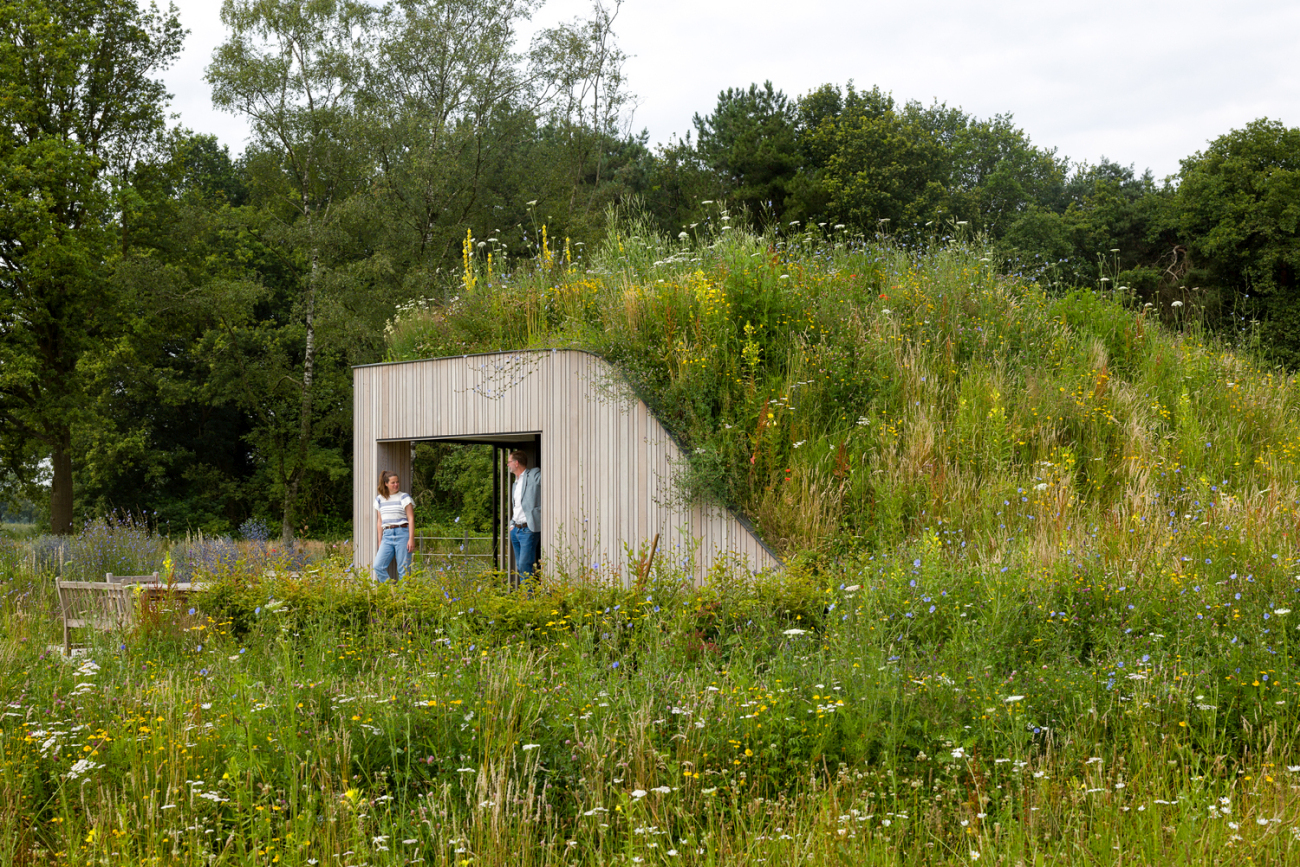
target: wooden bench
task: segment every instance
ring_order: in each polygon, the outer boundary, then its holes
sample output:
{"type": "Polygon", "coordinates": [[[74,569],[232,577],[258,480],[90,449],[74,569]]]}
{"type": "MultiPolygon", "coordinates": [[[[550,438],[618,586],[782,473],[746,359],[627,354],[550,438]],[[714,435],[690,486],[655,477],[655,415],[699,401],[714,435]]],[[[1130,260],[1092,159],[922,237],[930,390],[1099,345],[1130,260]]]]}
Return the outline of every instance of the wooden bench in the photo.
{"type": "Polygon", "coordinates": [[[88,628],[103,631],[123,629],[135,624],[136,602],[131,586],[110,581],[102,582],[85,582],[57,580],[57,587],[63,624],[64,655],[71,655],[71,630],[88,628]]]}

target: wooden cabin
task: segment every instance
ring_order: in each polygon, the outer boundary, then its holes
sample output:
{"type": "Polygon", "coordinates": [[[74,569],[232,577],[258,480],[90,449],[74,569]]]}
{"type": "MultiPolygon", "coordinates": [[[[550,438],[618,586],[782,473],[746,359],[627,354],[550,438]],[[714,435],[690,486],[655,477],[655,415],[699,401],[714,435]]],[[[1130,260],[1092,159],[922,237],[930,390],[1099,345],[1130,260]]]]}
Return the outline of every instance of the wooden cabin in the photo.
{"type": "Polygon", "coordinates": [[[656,563],[686,569],[698,583],[721,561],[757,571],[779,568],[780,562],[742,518],[724,509],[683,502],[672,477],[685,460],[677,443],[606,361],[592,354],[574,350],[526,350],[359,366],[354,369],[354,563],[369,569],[375,552],[373,503],[381,470],[397,472],[407,490],[412,477],[413,444],[420,441],[449,441],[492,445],[496,456],[494,558],[497,568],[511,568],[507,535],[510,475],[504,467],[510,449],[522,448],[542,471],[541,571],[594,572],[628,581],[657,535],[656,563]]]}

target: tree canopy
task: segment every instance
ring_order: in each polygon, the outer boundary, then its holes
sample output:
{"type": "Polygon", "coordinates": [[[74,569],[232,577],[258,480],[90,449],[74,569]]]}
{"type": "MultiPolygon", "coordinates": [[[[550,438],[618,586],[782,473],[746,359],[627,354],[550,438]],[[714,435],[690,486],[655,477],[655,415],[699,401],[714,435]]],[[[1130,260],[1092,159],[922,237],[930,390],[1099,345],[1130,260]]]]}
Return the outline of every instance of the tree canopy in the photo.
{"type": "Polygon", "coordinates": [[[1218,138],[1164,182],[1116,161],[1075,162],[1031,140],[1008,113],[980,119],[947,104],[901,101],[879,88],[830,83],[792,97],[769,81],[724,89],[684,136],[654,147],[631,126],[632,95],[615,35],[619,3],[519,38],[543,0],[224,0],[225,38],[207,70],[215,104],[248,120],[252,140],[236,155],[210,137],[167,126],[161,71],[177,56],[183,35],[177,16],[128,0],[33,0],[0,4],[0,488],[11,503],[49,495],[43,516],[57,532],[113,508],[142,509],[171,527],[226,531],[253,516],[276,521],[285,541],[303,532],[342,532],[350,520],[351,365],[383,360],[396,311],[447,302],[476,280],[475,261],[498,279],[515,269],[589,264],[612,216],[636,219],[670,239],[733,224],[765,232],[773,256],[801,232],[928,244],[958,235],[984,243],[990,262],[1059,290],[1092,285],[1167,318],[1197,321],[1289,368],[1300,367],[1300,305],[1297,299],[1300,131],[1263,119],[1218,138]]]}
{"type": "Polygon", "coordinates": [[[93,406],[82,361],[101,341],[112,339],[119,328],[116,295],[109,284],[110,265],[123,228],[120,217],[132,207],[132,189],[122,184],[131,167],[154,149],[164,128],[165,89],[155,76],[178,55],[182,33],[175,12],[140,11],[132,0],[28,0],[0,5],[0,259],[0,395],[0,450],[9,469],[30,478],[34,464],[45,458],[51,462],[50,522],[58,533],[72,529],[74,436],[80,425],[93,426],[93,406]]]}

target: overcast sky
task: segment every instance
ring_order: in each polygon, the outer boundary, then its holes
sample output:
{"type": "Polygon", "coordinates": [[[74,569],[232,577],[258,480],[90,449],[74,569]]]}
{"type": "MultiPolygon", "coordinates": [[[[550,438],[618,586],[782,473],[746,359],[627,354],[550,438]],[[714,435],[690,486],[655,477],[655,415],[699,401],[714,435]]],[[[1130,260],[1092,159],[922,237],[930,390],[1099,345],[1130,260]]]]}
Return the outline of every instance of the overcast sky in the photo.
{"type": "MultiPolygon", "coordinates": [[[[631,90],[639,97],[632,128],[649,130],[652,145],[691,130],[692,115],[710,113],[721,90],[766,80],[793,97],[827,83],[842,85],[852,79],[860,89],[877,85],[900,101],[943,102],[979,117],[1009,112],[1034,141],[1076,161],[1108,159],[1162,176],[1178,171],[1179,160],[1205,148],[1207,141],[1262,116],[1300,127],[1300,3],[1295,0],[1003,0],[996,2],[945,0],[784,0],[626,0],[615,23],[618,45],[631,56],[626,68],[631,90]]],[[[218,0],[174,0],[189,34],[181,60],[165,75],[181,123],[196,131],[216,134],[237,154],[244,146],[247,128],[239,119],[213,111],[203,71],[223,36],[218,0]]],[[[534,24],[549,25],[588,13],[590,0],[548,0],[534,24]]]]}

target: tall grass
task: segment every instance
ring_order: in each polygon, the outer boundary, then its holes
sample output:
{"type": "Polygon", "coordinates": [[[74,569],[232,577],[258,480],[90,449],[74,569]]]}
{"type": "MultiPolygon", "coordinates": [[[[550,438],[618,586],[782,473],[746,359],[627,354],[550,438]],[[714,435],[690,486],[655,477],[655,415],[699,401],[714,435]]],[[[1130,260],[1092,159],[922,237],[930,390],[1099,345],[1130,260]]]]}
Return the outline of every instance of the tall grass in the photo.
{"type": "Polygon", "coordinates": [[[194,608],[173,607],[131,634],[97,637],[86,656],[66,660],[44,649],[57,640],[57,622],[39,615],[41,596],[6,600],[0,652],[0,851],[5,863],[208,863],[757,864],[769,859],[887,864],[1123,862],[1283,863],[1299,855],[1296,672],[1279,628],[1294,630],[1294,616],[1227,586],[1160,598],[1138,587],[1090,584],[1097,575],[949,568],[939,555],[944,540],[933,536],[892,556],[870,556],[818,576],[798,567],[757,584],[722,573],[703,589],[662,565],[639,592],[554,574],[537,597],[517,596],[491,575],[453,578],[429,572],[395,587],[357,579],[340,559],[305,574],[223,571],[194,608]]]}
{"type": "Polygon", "coordinates": [[[96,636],[86,656],[62,659],[47,569],[33,542],[0,551],[0,862],[239,864],[862,864],[1287,863],[1300,858],[1300,681],[1290,637],[1298,632],[1296,384],[1192,333],[1173,332],[1100,293],[1054,295],[991,271],[978,245],[962,242],[923,253],[842,236],[757,237],[737,231],[667,240],[632,222],[585,262],[477,279],[391,324],[395,358],[560,344],[602,352],[688,446],[687,495],[712,496],[746,512],[790,557],[784,574],[757,579],[720,568],[697,588],[661,557],[646,583],[631,590],[553,571],[532,598],[509,591],[500,575],[428,570],[395,587],[353,574],[344,556],[295,569],[267,565],[251,542],[193,568],[209,585],[202,598],[163,609],[128,634],[96,636]]]}

